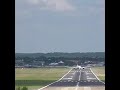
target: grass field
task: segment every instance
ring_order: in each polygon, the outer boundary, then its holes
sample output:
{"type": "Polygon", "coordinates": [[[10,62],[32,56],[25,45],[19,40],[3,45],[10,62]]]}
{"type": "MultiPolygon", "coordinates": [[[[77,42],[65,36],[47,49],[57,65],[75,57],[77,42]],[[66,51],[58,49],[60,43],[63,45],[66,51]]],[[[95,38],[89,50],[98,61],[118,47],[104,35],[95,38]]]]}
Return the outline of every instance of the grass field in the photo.
{"type": "Polygon", "coordinates": [[[37,89],[44,86],[49,84],[50,83],[55,81],[62,77],[62,76],[70,70],[70,68],[26,68],[22,69],[20,68],[16,68],[15,71],[15,84],[16,88],[18,86],[27,86],[29,90],[32,90],[37,89]]]}
{"type": "Polygon", "coordinates": [[[99,79],[105,82],[105,67],[93,67],[90,69],[92,69],[94,73],[98,76],[99,79]]]}
{"type": "MultiPolygon", "coordinates": [[[[51,83],[57,80],[62,77],[62,76],[70,70],[70,68],[26,68],[22,69],[20,68],[16,68],[15,71],[15,87],[20,86],[20,87],[25,86],[27,86],[29,90],[37,90],[37,89],[49,84],[50,83],[51,83]]],[[[93,71],[98,77],[99,78],[101,79],[99,80],[105,81],[105,67],[94,67],[90,69],[94,70],[93,71]]]]}

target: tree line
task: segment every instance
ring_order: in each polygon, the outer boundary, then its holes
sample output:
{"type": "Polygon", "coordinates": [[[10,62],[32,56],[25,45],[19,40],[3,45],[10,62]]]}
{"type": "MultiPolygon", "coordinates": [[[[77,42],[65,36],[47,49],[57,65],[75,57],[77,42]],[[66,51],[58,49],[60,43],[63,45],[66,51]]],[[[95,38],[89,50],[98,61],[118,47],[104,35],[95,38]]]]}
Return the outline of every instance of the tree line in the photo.
{"type": "Polygon", "coordinates": [[[93,63],[98,62],[104,62],[105,60],[104,52],[98,52],[96,53],[46,53],[48,54],[41,53],[43,54],[39,53],[39,55],[37,52],[37,56],[34,52],[34,54],[27,53],[23,54],[25,53],[16,53],[15,61],[16,60],[24,60],[22,61],[26,64],[29,64],[35,62],[40,61],[44,62],[44,65],[49,65],[50,63],[62,61],[64,62],[64,65],[75,65],[77,61],[78,64],[84,63],[88,61],[95,62],[93,63]]]}

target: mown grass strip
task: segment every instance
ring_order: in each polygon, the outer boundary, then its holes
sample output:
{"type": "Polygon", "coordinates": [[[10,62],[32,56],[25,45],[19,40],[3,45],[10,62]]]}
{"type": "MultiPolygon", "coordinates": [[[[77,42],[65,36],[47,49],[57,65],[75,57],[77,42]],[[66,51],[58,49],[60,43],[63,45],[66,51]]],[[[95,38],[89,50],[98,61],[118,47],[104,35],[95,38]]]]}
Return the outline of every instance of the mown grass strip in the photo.
{"type": "Polygon", "coordinates": [[[101,81],[105,82],[105,76],[98,76],[98,77],[101,81]]]}
{"type": "Polygon", "coordinates": [[[93,67],[91,68],[93,71],[101,81],[105,82],[105,67],[93,67]]]}
{"type": "Polygon", "coordinates": [[[37,85],[43,86],[53,82],[57,80],[15,80],[15,85],[18,86],[39,86],[37,85]]]}

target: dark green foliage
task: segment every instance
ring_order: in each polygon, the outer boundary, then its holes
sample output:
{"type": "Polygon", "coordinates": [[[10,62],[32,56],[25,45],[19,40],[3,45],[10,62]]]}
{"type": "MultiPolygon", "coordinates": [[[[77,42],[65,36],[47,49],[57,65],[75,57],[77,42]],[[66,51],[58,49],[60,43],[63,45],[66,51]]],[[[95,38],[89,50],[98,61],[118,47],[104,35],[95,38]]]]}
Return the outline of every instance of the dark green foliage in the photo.
{"type": "Polygon", "coordinates": [[[18,87],[14,90],[20,90],[20,87],[18,87]]]}
{"type": "Polygon", "coordinates": [[[21,89],[19,85],[15,90],[28,90],[28,88],[24,86],[23,86],[21,89]]]}
{"type": "Polygon", "coordinates": [[[105,56],[105,52],[93,52],[79,53],[80,52],[76,53],[64,53],[57,52],[53,53],[16,53],[15,55],[17,59],[24,58],[22,57],[36,58],[41,57],[43,59],[50,57],[60,57],[71,58],[80,57],[78,58],[83,57],[99,57],[104,58],[105,56]]]}
{"type": "Polygon", "coordinates": [[[15,80],[15,85],[18,86],[38,86],[39,85],[44,86],[57,80],[15,80]]]}
{"type": "Polygon", "coordinates": [[[28,88],[24,86],[21,90],[28,90],[28,88]]]}
{"type": "MultiPolygon", "coordinates": [[[[17,63],[17,65],[29,64],[31,65],[35,63],[33,62],[40,62],[38,61],[44,62],[44,65],[50,65],[48,64],[55,62],[53,63],[58,63],[59,61],[63,61],[64,63],[64,65],[73,66],[71,65],[76,65],[76,64],[75,60],[76,62],[77,60],[78,64],[84,63],[86,61],[92,61],[96,63],[99,62],[104,62],[105,60],[105,52],[95,52],[79,53],[80,52],[76,53],[66,53],[57,52],[53,53],[17,53],[15,54],[15,58],[16,62],[18,60],[23,60],[23,64],[17,63]]],[[[36,64],[40,66],[41,64],[42,63],[38,63],[36,64]]]]}

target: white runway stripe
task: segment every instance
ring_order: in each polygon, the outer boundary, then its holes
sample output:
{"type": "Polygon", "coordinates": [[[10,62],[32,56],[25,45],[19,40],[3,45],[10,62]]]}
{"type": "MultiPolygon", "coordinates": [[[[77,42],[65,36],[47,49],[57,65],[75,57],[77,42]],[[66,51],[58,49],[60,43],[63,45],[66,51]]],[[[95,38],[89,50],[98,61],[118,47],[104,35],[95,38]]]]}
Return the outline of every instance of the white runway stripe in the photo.
{"type": "Polygon", "coordinates": [[[78,90],[79,85],[79,81],[76,86],[76,89],[74,90],[78,90]]]}
{"type": "Polygon", "coordinates": [[[95,78],[86,78],[89,79],[97,79],[95,78]]]}
{"type": "Polygon", "coordinates": [[[56,81],[45,86],[37,90],[41,90],[48,87],[49,86],[57,82],[58,82],[64,78],[67,74],[71,72],[73,68],[72,68],[64,75],[63,76],[63,77],[56,81]]]}
{"type": "Polygon", "coordinates": [[[106,83],[102,81],[101,81],[95,74],[92,70],[90,67],[90,69],[91,71],[95,76],[98,80],[104,84],[106,83]]]}
{"type": "Polygon", "coordinates": [[[91,88],[89,87],[84,87],[84,90],[91,90],[91,88]]]}
{"type": "Polygon", "coordinates": [[[62,78],[65,79],[73,79],[71,78],[62,78]]]}

